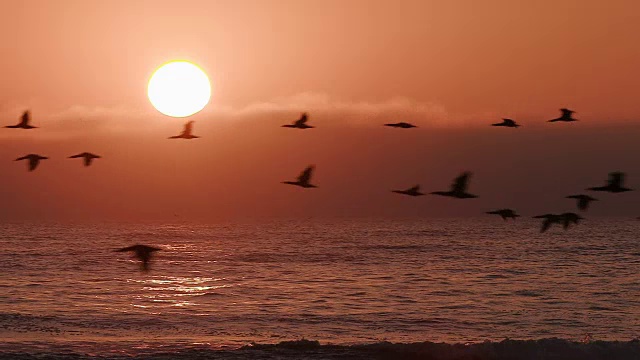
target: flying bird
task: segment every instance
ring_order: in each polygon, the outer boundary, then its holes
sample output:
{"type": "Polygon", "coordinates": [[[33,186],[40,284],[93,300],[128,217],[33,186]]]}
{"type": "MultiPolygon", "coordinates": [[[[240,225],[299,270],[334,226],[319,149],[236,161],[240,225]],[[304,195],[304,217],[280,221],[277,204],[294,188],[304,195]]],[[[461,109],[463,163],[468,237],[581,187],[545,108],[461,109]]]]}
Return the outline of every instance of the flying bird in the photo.
{"type": "Polygon", "coordinates": [[[581,194],[577,194],[579,195],[574,195],[566,196],[566,198],[572,199],[576,199],[577,201],[577,205],[578,209],[585,211],[588,209],[589,205],[592,201],[597,201],[598,199],[592,197],[587,195],[581,194]]]}
{"type": "Polygon", "coordinates": [[[25,160],[29,160],[28,165],[28,170],[31,171],[35,170],[38,166],[41,160],[48,159],[48,157],[46,157],[36,154],[29,154],[15,159],[15,161],[25,160]]]}
{"type": "Polygon", "coordinates": [[[141,270],[145,272],[149,270],[149,264],[154,252],[158,251],[163,249],[154,247],[143,245],[136,244],[136,245],[115,250],[117,252],[133,252],[135,257],[141,261],[142,261],[141,266],[141,270]]]}
{"type": "Polygon", "coordinates": [[[497,123],[491,124],[491,126],[504,127],[509,127],[516,128],[522,126],[518,124],[513,120],[504,118],[502,123],[497,123]]]}
{"type": "Polygon", "coordinates": [[[409,123],[403,122],[400,122],[396,123],[390,123],[384,124],[384,126],[391,127],[407,129],[408,128],[414,128],[418,127],[414,125],[409,123]]]}
{"type": "Polygon", "coordinates": [[[169,137],[168,139],[179,139],[177,138],[186,139],[191,139],[198,138],[200,137],[192,134],[193,125],[194,121],[188,121],[184,126],[184,128],[181,134],[179,135],[169,137]]]}
{"type": "Polygon", "coordinates": [[[405,195],[412,196],[419,196],[426,195],[418,190],[420,190],[420,185],[417,185],[413,187],[406,190],[392,190],[392,192],[405,195]]]}
{"type": "Polygon", "coordinates": [[[468,185],[469,179],[471,175],[471,172],[464,172],[459,176],[455,178],[451,186],[451,191],[441,191],[431,192],[431,194],[452,197],[461,199],[470,198],[477,198],[478,196],[471,194],[466,192],[468,185]]]}
{"type": "Polygon", "coordinates": [[[542,215],[532,217],[534,218],[539,218],[544,219],[540,232],[542,233],[546,231],[550,228],[550,226],[556,223],[560,223],[564,220],[563,219],[561,215],[553,214],[546,214],[542,215]]]}
{"type": "Polygon", "coordinates": [[[79,154],[68,157],[71,158],[83,158],[84,166],[86,167],[90,166],[94,158],[95,159],[102,158],[99,156],[91,153],[85,152],[79,154]]]}
{"type": "Polygon", "coordinates": [[[301,114],[300,118],[291,124],[282,125],[282,127],[294,128],[303,129],[314,128],[314,126],[307,125],[308,118],[308,114],[306,112],[301,114]]]}
{"type": "Polygon", "coordinates": [[[520,217],[514,210],[510,209],[500,209],[498,210],[486,212],[488,214],[492,214],[501,216],[504,221],[505,219],[505,221],[509,218],[513,219],[514,220],[518,217],[520,217]]]}
{"type": "Polygon", "coordinates": [[[5,126],[5,128],[14,128],[29,129],[38,128],[35,126],[33,126],[29,124],[31,119],[30,113],[28,110],[23,113],[21,117],[21,121],[16,125],[13,125],[5,126]]]}
{"type": "Polygon", "coordinates": [[[624,187],[623,185],[625,177],[625,174],[621,172],[609,172],[609,178],[605,186],[595,187],[588,188],[587,190],[596,191],[601,191],[615,193],[625,192],[634,190],[624,187]]]}
{"type": "Polygon", "coordinates": [[[564,213],[560,215],[560,220],[563,225],[564,230],[567,230],[572,223],[574,224],[578,224],[580,220],[584,220],[584,218],[583,218],[577,214],[570,212],[566,213],[564,213]]]}
{"type": "Polygon", "coordinates": [[[579,121],[571,116],[576,112],[565,108],[561,108],[563,109],[560,109],[561,113],[561,116],[557,118],[550,120],[547,121],[549,122],[570,122],[579,121]]]}
{"type": "Polygon", "coordinates": [[[312,176],[315,167],[316,166],[312,165],[310,166],[309,166],[298,176],[297,181],[285,181],[281,183],[286,184],[299,186],[305,188],[316,188],[317,186],[309,183],[312,176]]]}

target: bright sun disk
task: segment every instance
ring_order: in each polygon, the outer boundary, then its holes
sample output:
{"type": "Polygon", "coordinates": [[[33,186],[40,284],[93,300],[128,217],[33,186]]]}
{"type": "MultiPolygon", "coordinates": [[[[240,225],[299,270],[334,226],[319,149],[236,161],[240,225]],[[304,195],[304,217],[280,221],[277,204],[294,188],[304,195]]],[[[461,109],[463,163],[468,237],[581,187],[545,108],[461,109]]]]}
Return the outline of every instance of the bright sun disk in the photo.
{"type": "Polygon", "coordinates": [[[148,97],[153,106],[161,113],[173,117],[186,117],[194,114],[200,111],[208,104],[211,94],[211,88],[209,80],[205,72],[199,66],[187,61],[172,61],[163,65],[154,72],[149,81],[148,86],[148,97]]]}

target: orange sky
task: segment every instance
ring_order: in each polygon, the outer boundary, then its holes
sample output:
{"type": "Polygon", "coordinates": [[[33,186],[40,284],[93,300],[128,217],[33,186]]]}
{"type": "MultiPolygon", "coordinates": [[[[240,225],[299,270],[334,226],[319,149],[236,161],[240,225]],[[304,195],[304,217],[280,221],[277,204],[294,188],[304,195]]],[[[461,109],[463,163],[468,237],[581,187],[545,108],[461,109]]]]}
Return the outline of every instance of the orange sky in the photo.
{"type": "MultiPolygon", "coordinates": [[[[488,208],[508,206],[548,212],[567,203],[556,196],[601,183],[610,170],[628,171],[630,187],[640,188],[640,171],[637,160],[640,111],[638,65],[640,61],[640,4],[636,1],[509,1],[378,1],[372,0],[140,1],[27,1],[5,3],[0,14],[0,40],[4,56],[0,58],[0,114],[7,124],[15,122],[23,109],[31,108],[37,130],[26,132],[0,128],[1,195],[5,200],[0,215],[7,220],[34,217],[60,218],[101,217],[161,218],[176,213],[189,217],[332,215],[468,215],[488,208]],[[196,133],[204,137],[187,143],[164,139],[180,130],[183,120],[166,118],[153,110],[146,97],[146,82],[157,66],[175,58],[190,59],[206,70],[214,84],[212,104],[194,117],[196,133]],[[473,186],[482,197],[470,206],[441,199],[399,199],[387,193],[391,189],[421,183],[430,191],[446,187],[459,170],[474,170],[473,186]],[[309,163],[317,163],[319,189],[304,191],[278,184],[294,176],[309,163]],[[32,174],[12,159],[34,151],[52,157],[32,174]],[[302,133],[278,127],[296,118],[305,109],[319,128],[302,133]],[[63,157],[82,151],[92,151],[106,157],[87,170],[63,157]],[[580,124],[544,124],[564,106],[576,109],[580,124]],[[488,129],[485,125],[502,117],[512,117],[526,125],[519,129],[488,129]],[[422,126],[409,132],[378,128],[381,122],[407,120],[422,126]],[[498,191],[507,172],[511,177],[506,192],[498,191]],[[549,195],[543,200],[533,189],[549,195]],[[566,182],[554,185],[553,176],[566,182]]],[[[602,206],[599,214],[640,212],[638,198],[631,195],[602,206]]]]}

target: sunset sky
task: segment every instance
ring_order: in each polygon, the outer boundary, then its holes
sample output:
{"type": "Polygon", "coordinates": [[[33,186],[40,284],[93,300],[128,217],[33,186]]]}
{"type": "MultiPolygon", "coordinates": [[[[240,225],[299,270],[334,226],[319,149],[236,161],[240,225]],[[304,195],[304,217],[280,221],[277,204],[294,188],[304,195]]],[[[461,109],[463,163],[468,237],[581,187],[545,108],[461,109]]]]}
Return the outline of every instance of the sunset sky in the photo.
{"type": "MultiPolygon", "coordinates": [[[[0,113],[3,126],[16,123],[22,111],[30,108],[37,130],[0,129],[0,219],[15,221],[37,219],[65,220],[114,219],[147,220],[262,217],[401,216],[481,216],[483,211],[510,206],[525,215],[574,210],[574,203],[562,197],[603,184],[610,170],[628,173],[627,185],[640,191],[640,75],[640,2],[632,0],[598,1],[482,1],[272,0],[238,1],[26,0],[5,2],[0,17],[0,113]],[[212,100],[206,109],[188,119],[195,120],[194,133],[203,137],[189,141],[165,139],[180,132],[185,121],[158,114],[147,98],[146,85],[155,68],[173,59],[189,59],[206,71],[212,82],[212,100]],[[412,199],[389,193],[420,183],[425,191],[446,190],[454,177],[466,169],[474,173],[469,190],[481,198],[462,201],[430,196],[412,199]],[[316,189],[301,189],[279,184],[293,179],[309,164],[317,164],[316,189]],[[48,157],[32,174],[15,158],[34,152],[48,157]],[[305,110],[316,129],[301,131],[279,127],[294,120],[305,110]],[[66,157],[86,150],[104,156],[88,168],[66,157]],[[549,124],[546,120],[557,117],[561,106],[575,110],[579,122],[549,124]],[[504,117],[513,118],[524,126],[518,129],[492,128],[487,125],[504,117]],[[420,127],[408,130],[383,128],[383,122],[409,121],[420,127]]],[[[621,195],[595,194],[602,201],[593,207],[592,216],[640,216],[640,192],[621,195]]]]}

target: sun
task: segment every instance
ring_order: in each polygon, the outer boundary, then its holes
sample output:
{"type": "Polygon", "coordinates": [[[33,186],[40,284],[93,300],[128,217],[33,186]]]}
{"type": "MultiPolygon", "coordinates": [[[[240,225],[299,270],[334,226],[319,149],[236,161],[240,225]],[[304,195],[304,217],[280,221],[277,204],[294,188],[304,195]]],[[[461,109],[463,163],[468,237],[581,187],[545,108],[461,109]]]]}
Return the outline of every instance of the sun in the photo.
{"type": "Polygon", "coordinates": [[[190,62],[181,60],[179,61],[172,61],[164,64],[155,71],[151,77],[148,84],[148,96],[151,103],[158,111],[165,115],[173,117],[188,117],[200,111],[208,104],[211,94],[211,86],[207,75],[200,67],[190,62]]]}

